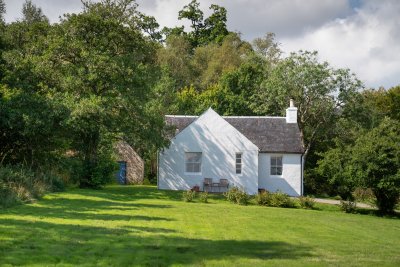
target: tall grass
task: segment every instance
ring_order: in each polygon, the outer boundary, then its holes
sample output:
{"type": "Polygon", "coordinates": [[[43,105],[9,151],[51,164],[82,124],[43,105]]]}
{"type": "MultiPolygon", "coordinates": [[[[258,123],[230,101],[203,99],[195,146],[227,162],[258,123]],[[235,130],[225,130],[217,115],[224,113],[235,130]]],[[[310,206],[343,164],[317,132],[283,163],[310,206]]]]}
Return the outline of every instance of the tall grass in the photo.
{"type": "Polygon", "coordinates": [[[53,191],[62,191],[64,188],[63,183],[56,177],[47,173],[40,172],[36,172],[28,168],[21,165],[9,166],[0,166],[0,207],[8,207],[19,204],[32,202],[42,197],[46,192],[53,191]]]}

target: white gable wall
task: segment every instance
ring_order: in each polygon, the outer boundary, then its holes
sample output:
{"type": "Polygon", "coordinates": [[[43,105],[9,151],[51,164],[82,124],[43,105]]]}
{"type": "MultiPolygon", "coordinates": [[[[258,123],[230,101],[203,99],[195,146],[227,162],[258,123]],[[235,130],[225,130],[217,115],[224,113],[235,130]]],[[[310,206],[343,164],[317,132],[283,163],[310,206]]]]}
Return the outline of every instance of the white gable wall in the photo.
{"type": "Polygon", "coordinates": [[[243,187],[249,194],[256,194],[258,189],[258,148],[250,141],[214,111],[211,108],[176,136],[171,142],[170,147],[159,153],[159,176],[158,187],[161,189],[184,190],[189,189],[198,184],[202,190],[204,178],[213,178],[214,182],[218,182],[222,178],[228,179],[230,186],[236,186],[243,187]],[[202,159],[201,174],[191,174],[185,173],[185,152],[202,152],[202,159]],[[242,174],[235,174],[235,155],[238,151],[242,153],[242,174]]]}
{"type": "Polygon", "coordinates": [[[292,196],[301,196],[301,154],[282,154],[260,153],[259,156],[259,188],[262,188],[272,192],[279,190],[292,196]],[[282,161],[283,168],[282,175],[279,176],[270,174],[270,160],[271,156],[282,156],[282,161]]]}

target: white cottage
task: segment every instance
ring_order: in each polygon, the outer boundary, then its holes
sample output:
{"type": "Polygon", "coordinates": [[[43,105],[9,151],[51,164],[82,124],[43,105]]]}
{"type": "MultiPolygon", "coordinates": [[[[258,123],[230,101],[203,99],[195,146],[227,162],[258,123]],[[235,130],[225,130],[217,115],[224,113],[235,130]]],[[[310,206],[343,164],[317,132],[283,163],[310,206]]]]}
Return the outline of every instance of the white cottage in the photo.
{"type": "Polygon", "coordinates": [[[256,194],[260,188],[273,192],[279,190],[293,196],[299,196],[303,194],[303,149],[301,137],[297,122],[297,109],[291,100],[291,105],[286,111],[286,117],[259,117],[237,116],[221,116],[210,108],[200,116],[180,116],[170,115],[166,116],[166,122],[176,128],[176,134],[171,140],[170,146],[159,153],[158,166],[158,189],[181,190],[190,189],[197,185],[203,190],[204,178],[212,178],[216,184],[222,179],[227,179],[230,187],[235,186],[243,188],[250,194],[256,194]]]}

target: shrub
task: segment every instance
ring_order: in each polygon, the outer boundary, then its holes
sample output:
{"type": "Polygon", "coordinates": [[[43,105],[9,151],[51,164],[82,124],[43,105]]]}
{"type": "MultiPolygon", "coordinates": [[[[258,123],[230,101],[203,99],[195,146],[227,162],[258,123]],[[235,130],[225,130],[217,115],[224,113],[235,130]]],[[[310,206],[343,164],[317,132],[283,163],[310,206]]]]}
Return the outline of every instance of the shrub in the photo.
{"type": "Polygon", "coordinates": [[[228,191],[224,193],[224,195],[227,199],[228,201],[232,203],[236,203],[236,197],[237,193],[239,190],[239,188],[237,187],[233,187],[228,190],[228,191]]]}
{"type": "Polygon", "coordinates": [[[5,208],[12,206],[20,202],[15,192],[4,183],[0,181],[0,206],[4,207],[5,208]]]}
{"type": "Polygon", "coordinates": [[[81,188],[91,188],[98,189],[111,182],[118,167],[116,162],[111,158],[106,155],[100,155],[97,162],[91,162],[87,161],[83,163],[83,168],[80,169],[80,173],[78,174],[79,184],[81,188]]]}
{"type": "Polygon", "coordinates": [[[299,197],[299,202],[301,207],[307,209],[313,209],[315,205],[315,200],[312,198],[308,196],[303,196],[299,197]]]}
{"type": "Polygon", "coordinates": [[[353,192],[352,194],[355,200],[359,201],[363,201],[372,202],[375,198],[373,191],[369,188],[367,188],[357,187],[353,192]]]}
{"type": "Polygon", "coordinates": [[[271,201],[271,193],[267,192],[269,191],[264,191],[260,193],[255,197],[255,199],[257,204],[260,205],[265,206],[269,206],[271,201]]]}
{"type": "Polygon", "coordinates": [[[286,194],[280,191],[278,191],[276,192],[271,194],[271,198],[270,201],[269,206],[278,207],[292,208],[296,207],[296,205],[294,201],[286,194]]]}
{"type": "Polygon", "coordinates": [[[347,213],[354,213],[356,210],[356,202],[352,201],[348,200],[350,201],[342,201],[344,200],[340,201],[340,206],[341,210],[347,213]]]}
{"type": "Polygon", "coordinates": [[[228,190],[228,191],[224,193],[224,195],[227,199],[229,202],[241,205],[247,205],[250,199],[250,197],[244,190],[237,187],[233,187],[228,190]]]}
{"type": "Polygon", "coordinates": [[[236,203],[240,205],[247,205],[250,199],[250,196],[243,190],[238,190],[238,192],[236,194],[236,203]]]}
{"type": "Polygon", "coordinates": [[[196,192],[189,189],[189,190],[183,192],[182,197],[183,195],[183,200],[186,202],[192,202],[195,197],[196,193],[196,192]]]}
{"type": "Polygon", "coordinates": [[[208,192],[203,192],[201,193],[200,193],[199,197],[200,201],[204,203],[208,203],[208,192]]]}

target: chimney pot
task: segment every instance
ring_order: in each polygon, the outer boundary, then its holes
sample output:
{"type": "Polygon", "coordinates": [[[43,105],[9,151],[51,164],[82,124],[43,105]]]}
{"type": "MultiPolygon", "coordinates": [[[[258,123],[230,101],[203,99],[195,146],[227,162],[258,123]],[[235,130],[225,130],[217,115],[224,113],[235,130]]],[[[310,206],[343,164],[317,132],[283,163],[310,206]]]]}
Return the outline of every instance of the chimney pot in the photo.
{"type": "Polygon", "coordinates": [[[289,123],[297,123],[297,111],[298,111],[297,107],[294,106],[294,102],[293,99],[290,99],[290,105],[286,110],[286,122],[289,123]]]}

